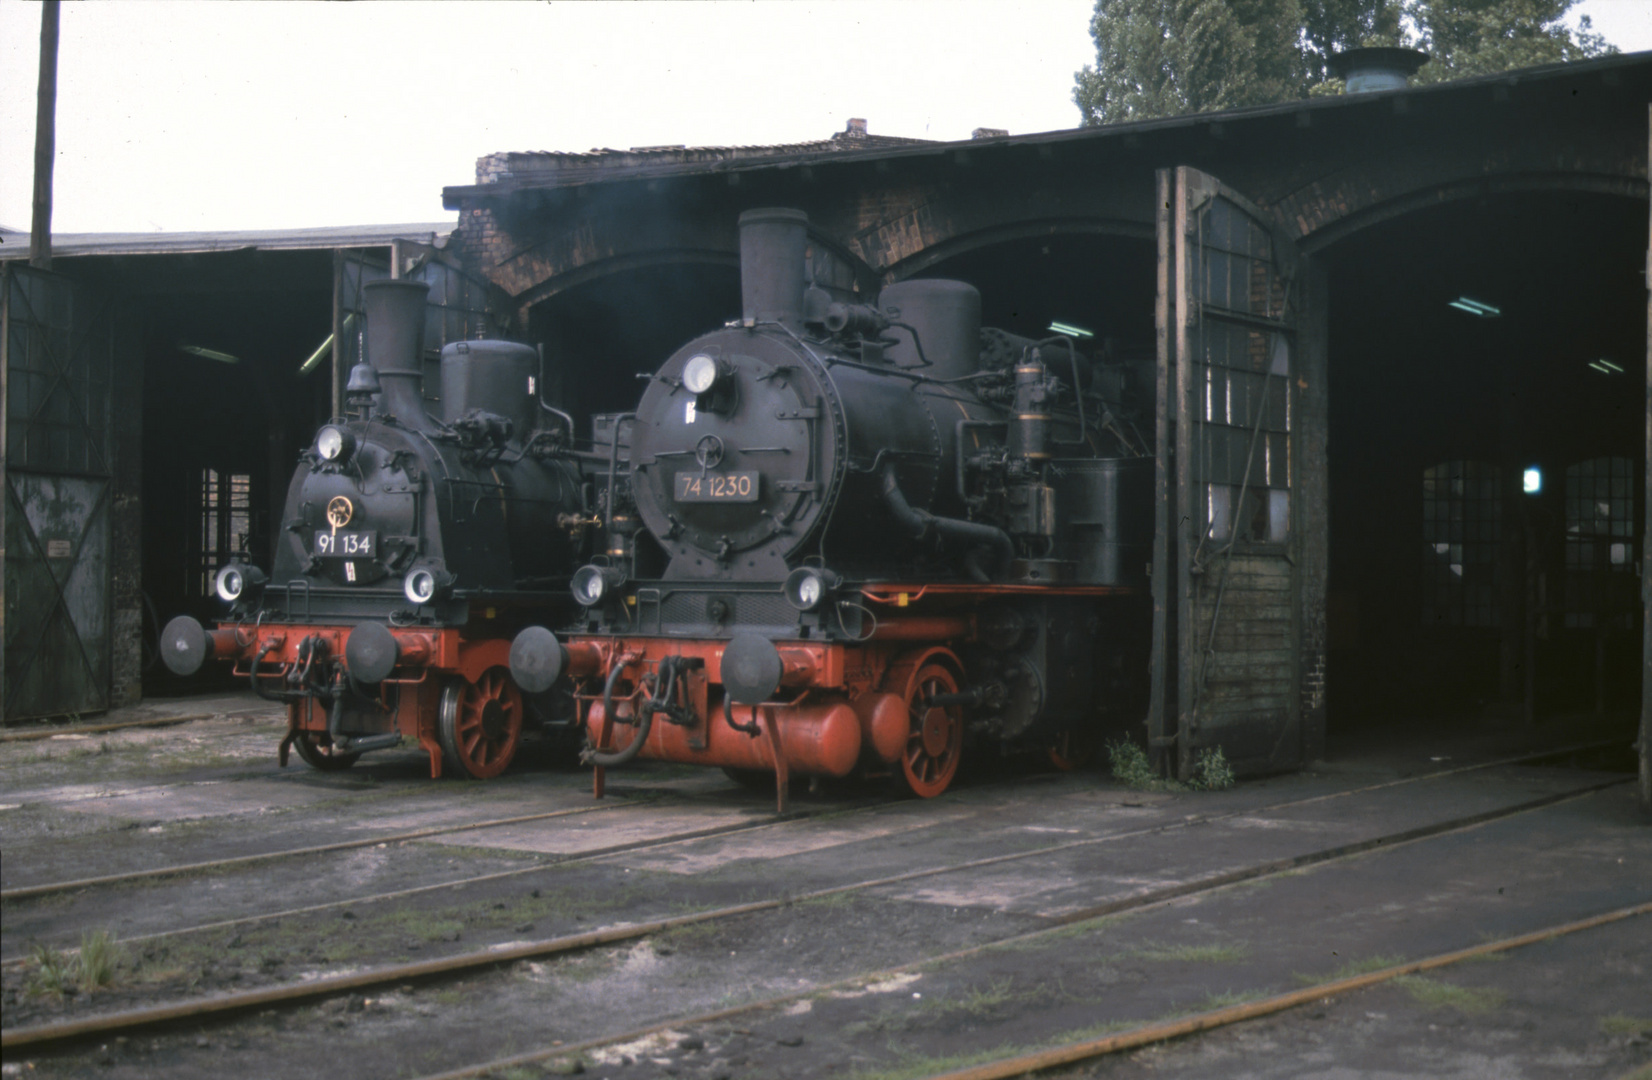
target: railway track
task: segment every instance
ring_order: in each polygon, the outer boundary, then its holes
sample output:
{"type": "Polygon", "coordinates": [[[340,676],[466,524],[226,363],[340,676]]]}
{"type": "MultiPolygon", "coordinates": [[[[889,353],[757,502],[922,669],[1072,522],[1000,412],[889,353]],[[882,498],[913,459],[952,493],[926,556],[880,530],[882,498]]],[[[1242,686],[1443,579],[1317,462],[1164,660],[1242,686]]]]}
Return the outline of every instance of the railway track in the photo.
{"type": "MultiPolygon", "coordinates": [[[[85,1039],[110,1037],[169,1023],[207,1021],[270,1006],[295,1006],[339,994],[444,977],[459,977],[513,963],[649,937],[674,930],[942,875],[961,873],[1087,846],[1185,829],[1242,814],[1299,806],[1506,763],[1501,760],[1277,803],[1265,808],[1251,807],[1022,851],[920,869],[661,919],[654,919],[516,945],[479,950],[428,961],[390,965],[293,984],[227,994],[0,1032],[0,1048],[50,1047],[85,1039]]],[[[1325,862],[1456,832],[1589,795],[1631,781],[1614,779],[1507,806],[1240,867],[1159,888],[1144,890],[1052,919],[1036,932],[990,943],[1000,945],[1023,936],[1035,936],[1098,917],[1132,911],[1325,862]]],[[[936,963],[988,947],[984,944],[963,952],[923,958],[922,963],[936,963]]],[[[696,838],[686,837],[653,840],[652,847],[696,838]]],[[[565,1047],[545,1050],[544,1057],[567,1052],[565,1047]]],[[[616,852],[583,854],[581,858],[601,858],[616,852]]],[[[506,1063],[493,1062],[487,1068],[504,1068],[506,1063]]]]}
{"type": "Polygon", "coordinates": [[[0,744],[12,742],[37,741],[66,736],[99,734],[128,729],[171,726],[194,721],[214,718],[218,713],[200,713],[170,717],[151,718],[100,724],[53,727],[43,727],[26,730],[11,730],[0,732],[0,744]]]}
{"type": "Polygon", "coordinates": [[[0,901],[12,901],[92,888],[128,884],[138,881],[199,874],[285,859],[325,854],[386,844],[396,844],[434,837],[535,822],[649,804],[658,796],[641,800],[568,808],[445,826],[426,828],[309,846],[77,879],[0,890],[0,901]]]}
{"type": "MultiPolygon", "coordinates": [[[[190,934],[251,926],[293,917],[411,898],[440,891],[477,886],[530,875],[555,867],[813,819],[828,814],[837,815],[876,810],[887,804],[880,801],[833,807],[814,812],[800,811],[729,825],[681,832],[537,860],[532,865],[227,919],[132,936],[122,939],[128,943],[147,943],[190,934]]],[[[642,799],[509,817],[316,846],[55,883],[0,892],[0,900],[22,899],[79,889],[236,868],[265,861],[415,841],[439,835],[506,826],[596,811],[651,805],[668,797],[651,791],[642,799]]],[[[1202,815],[1190,820],[1070,841],[1025,853],[990,858],[959,868],[966,869],[1114,841],[1174,828],[1217,822],[1240,814],[1261,813],[1354,796],[1419,782],[1605,749],[1617,745],[1610,741],[1599,741],[1528,754],[1504,757],[1261,806],[1202,815]]],[[[0,969],[13,969],[29,962],[25,956],[0,959],[0,969]]]]}
{"type": "MultiPolygon", "coordinates": [[[[641,805],[666,797],[664,793],[645,792],[645,798],[616,803],[604,803],[361,838],[343,841],[75,879],[0,889],[0,903],[64,892],[178,876],[193,875],[265,862],[412,841],[440,835],[466,832],[641,805]]],[[[1233,813],[1264,812],[1282,807],[1346,797],[1422,781],[1512,765],[1525,764],[1615,747],[1616,741],[1604,740],[1470,764],[1239,811],[1233,813]]],[[[805,820],[819,814],[807,811],[768,817],[750,826],[767,825],[786,819],[805,820]]],[[[873,809],[885,803],[878,801],[820,811],[838,813],[862,809],[873,809]]],[[[700,832],[662,838],[662,842],[703,838],[700,832]]],[[[615,854],[632,849],[621,844],[603,854],[615,854]]],[[[1206,816],[1200,820],[1220,820],[1224,815],[1206,816]]],[[[1099,838],[1072,842],[1077,847],[1099,838]]],[[[637,844],[653,845],[652,839],[637,844]]]]}
{"type": "MultiPolygon", "coordinates": [[[[793,811],[781,816],[681,832],[658,838],[633,841],[542,859],[527,866],[303,906],[124,938],[125,943],[147,942],[189,934],[246,926],[332,910],[368,905],[525,876],[573,863],[593,861],[618,855],[722,836],[851,812],[840,806],[813,812],[793,811]]],[[[478,823],[472,828],[496,827],[516,823],[516,819],[504,819],[496,822],[478,823]]],[[[0,967],[15,967],[29,962],[25,956],[0,961],[0,967]]],[[[622,804],[628,808],[650,804],[646,801],[622,804]]],[[[619,805],[590,809],[620,809],[619,805]]]]}
{"type": "MultiPolygon", "coordinates": [[[[1385,967],[1380,970],[1310,985],[1302,989],[1228,1007],[1205,1011],[1171,1021],[1140,1025],[1119,1033],[1068,1044],[1033,1053],[1007,1055],[964,1069],[933,1073],[920,1080],[1010,1080],[1120,1052],[1225,1027],[1349,993],[1407,976],[1487,957],[1652,913],[1651,901],[1457,950],[1385,967]]],[[[986,950],[1049,933],[1044,930],[896,967],[861,973],[790,994],[774,996],[724,1009],[678,1018],[606,1036],[536,1050],[419,1078],[423,1080],[478,1080],[512,1069],[645,1039],[661,1033],[702,1027],[763,1011],[777,1009],[825,992],[892,979],[924,966],[969,958],[986,950]]]]}

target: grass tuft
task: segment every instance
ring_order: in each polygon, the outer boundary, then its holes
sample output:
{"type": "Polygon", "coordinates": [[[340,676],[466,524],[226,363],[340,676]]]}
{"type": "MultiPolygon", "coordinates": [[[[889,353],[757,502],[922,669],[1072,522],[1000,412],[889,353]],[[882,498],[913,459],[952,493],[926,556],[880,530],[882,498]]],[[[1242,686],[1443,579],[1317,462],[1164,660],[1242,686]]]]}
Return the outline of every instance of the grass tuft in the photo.
{"type": "Polygon", "coordinates": [[[1477,1014],[1491,1011],[1502,1004],[1506,995],[1496,990],[1464,988],[1421,976],[1412,975],[1395,978],[1394,983],[1408,992],[1415,1001],[1430,1008],[1454,1008],[1464,1013],[1477,1014]]]}
{"type": "Polygon", "coordinates": [[[75,959],[61,951],[37,943],[30,946],[30,965],[31,971],[26,984],[26,993],[32,997],[46,996],[59,997],[76,990],[75,959]]]}
{"type": "Polygon", "coordinates": [[[73,954],[36,943],[30,947],[29,966],[31,970],[25,985],[25,992],[32,997],[47,996],[57,998],[81,992],[89,993],[114,984],[116,971],[123,959],[123,951],[109,930],[83,932],[78,953],[73,954]]]}
{"type": "Polygon", "coordinates": [[[1601,1018],[1599,1022],[1599,1029],[1602,1034],[1613,1036],[1627,1036],[1631,1037],[1652,1033],[1652,1018],[1637,1018],[1620,1013],[1601,1018]]]}
{"type": "Polygon", "coordinates": [[[1235,775],[1221,747],[1207,747],[1198,752],[1189,781],[1185,784],[1159,776],[1153,769],[1144,750],[1127,738],[1122,737],[1105,745],[1113,777],[1134,790],[1171,792],[1188,790],[1213,791],[1234,787],[1235,775]]]}
{"type": "Polygon", "coordinates": [[[1153,770],[1143,749],[1126,738],[1121,738],[1105,745],[1113,777],[1133,790],[1170,791],[1182,791],[1184,786],[1176,781],[1159,777],[1153,770]]]}
{"type": "Polygon", "coordinates": [[[1212,791],[1233,788],[1235,781],[1234,773],[1221,747],[1217,746],[1204,748],[1198,752],[1188,786],[1196,790],[1212,791]]]}
{"type": "Polygon", "coordinates": [[[1149,961],[1207,963],[1234,963],[1249,957],[1250,947],[1243,942],[1227,944],[1185,945],[1162,946],[1151,943],[1136,951],[1132,955],[1149,961]]]}
{"type": "Polygon", "coordinates": [[[81,991],[90,992],[113,984],[116,970],[122,961],[122,950],[111,931],[103,929],[82,933],[78,958],[78,975],[81,991]]]}

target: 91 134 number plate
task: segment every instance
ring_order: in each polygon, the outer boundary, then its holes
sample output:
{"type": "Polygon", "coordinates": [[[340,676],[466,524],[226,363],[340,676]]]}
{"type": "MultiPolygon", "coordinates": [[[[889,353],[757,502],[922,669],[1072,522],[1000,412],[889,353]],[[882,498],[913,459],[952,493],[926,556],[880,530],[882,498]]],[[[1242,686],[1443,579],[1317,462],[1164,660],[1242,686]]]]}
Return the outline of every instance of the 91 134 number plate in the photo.
{"type": "Polygon", "coordinates": [[[317,530],[314,535],[314,555],[322,557],[369,558],[375,556],[376,533],[372,531],[346,530],[317,530]]]}
{"type": "Polygon", "coordinates": [[[702,475],[680,471],[676,476],[675,497],[676,502],[756,502],[759,495],[759,474],[754,471],[720,474],[713,473],[702,475]]]}

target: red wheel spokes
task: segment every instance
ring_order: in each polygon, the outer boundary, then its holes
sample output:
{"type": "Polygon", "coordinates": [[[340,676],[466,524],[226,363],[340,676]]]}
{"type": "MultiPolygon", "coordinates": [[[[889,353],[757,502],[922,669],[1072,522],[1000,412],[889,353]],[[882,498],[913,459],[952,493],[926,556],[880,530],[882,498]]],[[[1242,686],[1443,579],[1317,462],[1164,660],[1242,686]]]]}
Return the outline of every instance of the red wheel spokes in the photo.
{"type": "Polygon", "coordinates": [[[475,683],[464,687],[458,706],[455,729],[457,747],[469,770],[476,775],[487,773],[502,757],[513,753],[520,722],[520,698],[502,671],[489,670],[475,683]]]}
{"type": "Polygon", "coordinates": [[[962,724],[958,706],[925,707],[923,703],[931,696],[954,691],[953,680],[942,668],[926,667],[920,674],[908,703],[910,728],[903,758],[903,769],[914,792],[923,797],[932,797],[944,791],[956,770],[960,755],[962,739],[962,724]]]}

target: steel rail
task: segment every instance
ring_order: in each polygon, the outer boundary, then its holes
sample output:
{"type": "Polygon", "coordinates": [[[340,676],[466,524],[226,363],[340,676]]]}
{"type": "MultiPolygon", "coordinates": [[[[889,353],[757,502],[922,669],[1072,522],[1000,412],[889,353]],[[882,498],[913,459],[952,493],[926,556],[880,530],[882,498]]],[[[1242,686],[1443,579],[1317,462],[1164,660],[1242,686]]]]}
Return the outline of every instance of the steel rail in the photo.
{"type": "Polygon", "coordinates": [[[223,714],[206,713],[172,717],[153,718],[92,725],[84,725],[23,731],[8,731],[0,734],[0,743],[43,740],[62,736],[85,735],[135,728],[168,726],[212,718],[223,714]]]}
{"type": "MultiPolygon", "coordinates": [[[[389,965],[287,985],[221,995],[0,1032],[0,1049],[49,1045],[187,1020],[199,1020],[276,1004],[294,1004],[351,991],[494,968],[504,964],[648,937],[683,927],[783,908],[794,904],[1006,861],[1014,855],[910,872],[683,915],[413,963],[389,965]]],[[[1054,919],[1038,930],[905,965],[892,971],[948,960],[1039,935],[1094,917],[1152,906],[1190,895],[1307,866],[1458,831],[1582,797],[1632,781],[1624,777],[1509,806],[1225,872],[1123,898],[1054,919]]],[[[1156,832],[1196,824],[1190,820],[1143,832],[1156,832]]],[[[1047,848],[1019,854],[1023,858],[1050,852],[1047,848]]],[[[545,1057],[568,1051],[561,1048],[545,1052],[545,1057]]],[[[823,989],[815,986],[797,997],[823,989]]],[[[488,1069],[506,1066],[490,1062],[488,1069]]]]}
{"type": "MultiPolygon", "coordinates": [[[[758,820],[733,823],[558,855],[536,861],[532,865],[373,894],[364,895],[295,908],[255,914],[203,924],[122,938],[121,943],[133,943],[275,920],[333,909],[374,903],[527,875],[583,861],[590,861],[641,850],[647,850],[729,834],[752,831],[829,816],[840,815],[888,804],[878,803],[775,815],[758,820]]],[[[22,956],[0,960],[0,968],[12,968],[28,964],[30,957],[22,956]]],[[[662,797],[655,797],[623,805],[630,806],[650,805],[662,797]]],[[[67,955],[79,953],[77,947],[61,950],[67,955]]],[[[608,806],[585,809],[616,809],[620,807],[608,806]]]]}
{"type": "MultiPolygon", "coordinates": [[[[419,1080],[471,1080],[504,1070],[619,1043],[624,1043],[669,1030],[700,1025],[786,1005],[823,993],[882,981],[919,969],[970,958],[1003,947],[1032,941],[1086,919],[1128,910],[1141,912],[1188,896],[1188,890],[1173,888],[1132,898],[1122,905],[1103,905],[1056,919],[1038,929],[980,943],[948,953],[924,957],[898,966],[872,971],[719,1010],[687,1017],[678,1017],[633,1030],[549,1048],[544,1048],[424,1077],[419,1080]]],[[[1301,865],[1358,855],[1374,846],[1392,847],[1475,827],[1484,821],[1440,829],[1382,846],[1373,842],[1339,856],[1320,852],[1304,856],[1301,865]]],[[[1201,891],[1212,891],[1236,883],[1229,875],[1216,875],[1201,891]]],[[[1282,867],[1236,879],[1243,882],[1290,871],[1294,866],[1282,867]]],[[[1583,797],[1607,787],[1630,782],[1626,779],[1566,797],[1583,797]]],[[[1324,985],[1307,994],[1309,999],[1326,996],[1324,985]]],[[[1512,808],[1507,817],[1542,807],[1512,808]]],[[[1619,909],[1634,914],[1643,913],[1652,903],[1632,909],[1619,909]]],[[[1534,935],[1538,940],[1554,935],[1542,930],[1534,935]]],[[[1595,918],[1611,922],[1616,912],[1595,918]]]]}
{"type": "MultiPolygon", "coordinates": [[[[647,805],[661,795],[620,804],[588,806],[370,838],[156,868],[0,890],[0,902],[17,900],[72,890],[197,873],[265,861],[373,846],[382,843],[401,843],[437,835],[482,829],[629,806],[647,805]]],[[[1596,741],[1465,765],[1364,786],[1207,817],[1200,820],[1217,820],[1240,813],[1255,813],[1353,795],[1404,784],[1621,745],[1619,740],[1596,741]]],[[[1107,841],[1111,836],[1076,841],[1047,850],[1107,841]]],[[[682,839],[700,839],[704,833],[685,834],[682,839]]]]}
{"type": "MultiPolygon", "coordinates": [[[[397,890],[149,933],[121,939],[129,943],[258,923],[359,904],[398,899],[449,888],[457,888],[535,873],[552,867],[705,838],[716,833],[694,832],[618,845],[541,860],[529,866],[397,890]]],[[[1069,842],[955,867],[960,869],[1025,858],[1197,824],[1212,823],[1241,814],[1267,812],[1480,770],[1616,746],[1618,740],[1599,741],[1475,763],[1247,809],[1237,810],[1069,842]]],[[[817,813],[793,813],[784,818],[764,820],[730,831],[744,831],[815,818],[817,813]]],[[[0,968],[11,968],[29,962],[27,957],[0,959],[0,968]]],[[[840,813],[878,808],[881,802],[831,810],[840,813]]],[[[912,872],[920,876],[948,872],[949,867],[912,872]]],[[[646,806],[653,799],[624,804],[646,806]]],[[[79,951],[72,947],[63,951],[71,954],[79,951]]]]}
{"type": "Polygon", "coordinates": [[[621,803],[591,805],[440,827],[433,827],[380,836],[183,864],[0,890],[0,901],[11,901],[74,890],[184,875],[295,857],[322,854],[392,843],[403,843],[435,836],[452,834],[649,804],[661,797],[652,797],[621,803]]]}
{"type": "Polygon", "coordinates": [[[1328,997],[1341,995],[1408,975],[1538,943],[1631,918],[1652,913],[1652,900],[1532,932],[1421,959],[1251,1002],[1196,1014],[1178,1020],[1146,1025],[1122,1033],[929,1076],[924,1080],[1006,1080],[1101,1056],[1262,1017],[1328,997]]]}

